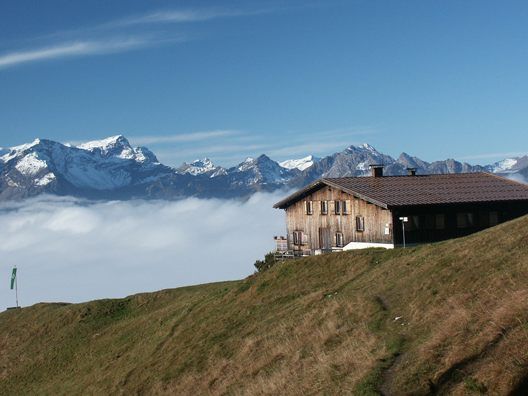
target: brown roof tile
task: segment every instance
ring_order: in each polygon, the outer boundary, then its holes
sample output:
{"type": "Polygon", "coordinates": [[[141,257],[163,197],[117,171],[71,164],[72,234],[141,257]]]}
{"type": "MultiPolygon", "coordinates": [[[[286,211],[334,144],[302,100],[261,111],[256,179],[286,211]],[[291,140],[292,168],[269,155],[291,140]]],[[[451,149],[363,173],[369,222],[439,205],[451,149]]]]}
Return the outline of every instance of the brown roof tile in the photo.
{"type": "Polygon", "coordinates": [[[403,206],[480,202],[528,200],[528,185],[523,184],[501,177],[487,173],[465,173],[457,174],[402,176],[366,177],[323,178],[302,189],[277,203],[274,207],[283,209],[300,199],[325,185],[337,188],[370,202],[386,208],[403,206]]]}

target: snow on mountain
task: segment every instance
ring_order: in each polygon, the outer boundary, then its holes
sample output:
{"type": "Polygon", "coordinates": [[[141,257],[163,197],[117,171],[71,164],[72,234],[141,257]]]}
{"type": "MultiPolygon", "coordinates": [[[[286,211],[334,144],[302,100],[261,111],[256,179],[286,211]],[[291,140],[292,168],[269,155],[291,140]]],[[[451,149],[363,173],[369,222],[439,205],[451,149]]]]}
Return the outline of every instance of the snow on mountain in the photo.
{"type": "Polygon", "coordinates": [[[110,158],[112,157],[120,159],[127,159],[142,163],[150,162],[153,163],[157,163],[158,161],[154,154],[146,148],[142,147],[132,147],[127,139],[122,135],[117,135],[105,139],[92,141],[78,145],[77,148],[88,151],[92,153],[97,154],[103,158],[110,158]]]}
{"type": "Polygon", "coordinates": [[[430,163],[404,153],[397,159],[379,152],[370,144],[352,145],[344,150],[319,159],[312,155],[279,163],[264,155],[254,158],[249,158],[232,168],[226,169],[216,165],[208,158],[186,163],[176,169],[161,164],[149,149],[142,147],[132,147],[124,135],[117,135],[105,139],[84,143],[75,147],[44,139],[37,139],[31,143],[0,150],[0,200],[24,198],[44,193],[106,199],[152,198],[161,199],[173,199],[191,196],[225,198],[244,197],[261,190],[272,191],[281,188],[299,188],[321,177],[366,176],[370,174],[369,165],[384,164],[386,175],[404,175],[408,167],[417,168],[419,174],[473,172],[487,171],[514,176],[528,174],[528,156],[507,159],[486,167],[459,162],[452,159],[430,163]]]}
{"type": "Polygon", "coordinates": [[[285,183],[291,175],[291,170],[283,168],[276,162],[272,160],[266,155],[261,155],[257,159],[249,157],[243,162],[236,167],[232,168],[228,171],[232,179],[238,184],[252,185],[259,184],[278,184],[285,183]]]}
{"type": "Polygon", "coordinates": [[[238,165],[237,170],[241,172],[245,171],[254,167],[255,161],[255,159],[251,157],[247,157],[243,162],[238,165]]]}
{"type": "MultiPolygon", "coordinates": [[[[379,154],[379,153],[374,147],[367,143],[363,143],[358,146],[358,148],[368,151],[375,154],[379,154]]],[[[355,146],[351,146],[349,148],[353,147],[355,146]]]]}
{"type": "Polygon", "coordinates": [[[39,159],[38,155],[35,151],[23,157],[16,163],[15,167],[20,173],[30,175],[34,175],[38,174],[42,170],[47,168],[47,164],[46,161],[39,159]]]}
{"type": "Polygon", "coordinates": [[[41,178],[35,180],[35,185],[40,186],[45,186],[53,182],[56,178],[56,177],[53,173],[49,172],[41,178]]]}
{"type": "Polygon", "coordinates": [[[394,159],[377,151],[374,147],[365,143],[357,146],[352,145],[346,148],[344,151],[336,153],[329,157],[332,160],[322,161],[327,163],[327,166],[321,168],[322,174],[325,177],[364,176],[370,173],[369,165],[376,164],[382,164],[388,166],[395,163],[394,159]]]}
{"type": "Polygon", "coordinates": [[[217,167],[208,157],[203,159],[197,159],[190,163],[184,163],[177,171],[183,174],[189,174],[195,176],[205,174],[209,174],[210,177],[215,177],[226,174],[226,170],[221,167],[217,167]]]}
{"type": "Polygon", "coordinates": [[[314,162],[320,160],[312,155],[310,155],[303,158],[297,159],[287,160],[280,162],[279,163],[280,166],[287,169],[297,169],[302,171],[310,167],[314,164],[314,162]]]}
{"type": "Polygon", "coordinates": [[[3,154],[1,158],[0,156],[0,160],[5,163],[9,161],[17,156],[22,152],[31,148],[39,144],[40,144],[40,139],[36,139],[31,143],[25,144],[8,148],[4,148],[2,152],[3,154]]]}
{"type": "MultiPolygon", "coordinates": [[[[126,187],[142,183],[146,180],[154,180],[167,174],[172,170],[158,163],[154,154],[145,148],[132,148],[127,139],[120,135],[98,141],[89,142],[75,147],[44,139],[37,139],[31,143],[10,148],[0,159],[3,164],[0,178],[4,178],[6,184],[21,191],[12,191],[8,194],[21,195],[33,194],[30,190],[36,188],[36,192],[48,190],[70,192],[76,189],[98,190],[100,191],[126,187]]],[[[4,192],[0,190],[0,195],[4,192]]]]}
{"type": "Polygon", "coordinates": [[[518,158],[509,158],[501,161],[497,162],[490,166],[493,173],[511,173],[518,162],[518,158]]]}

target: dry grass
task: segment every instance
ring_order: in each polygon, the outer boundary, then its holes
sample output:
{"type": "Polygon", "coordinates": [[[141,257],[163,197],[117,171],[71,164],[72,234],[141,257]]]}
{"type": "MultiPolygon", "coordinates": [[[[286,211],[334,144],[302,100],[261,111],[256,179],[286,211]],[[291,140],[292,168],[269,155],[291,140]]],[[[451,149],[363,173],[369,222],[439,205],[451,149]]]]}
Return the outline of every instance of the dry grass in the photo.
{"type": "Polygon", "coordinates": [[[236,395],[301,394],[379,394],[380,390],[395,395],[439,393],[464,395],[473,393],[506,394],[519,388],[528,377],[528,217],[467,238],[405,250],[348,252],[294,261],[278,265],[267,272],[239,281],[196,286],[133,296],[120,300],[105,300],[73,305],[45,304],[0,314],[0,394],[223,394],[236,395]]]}

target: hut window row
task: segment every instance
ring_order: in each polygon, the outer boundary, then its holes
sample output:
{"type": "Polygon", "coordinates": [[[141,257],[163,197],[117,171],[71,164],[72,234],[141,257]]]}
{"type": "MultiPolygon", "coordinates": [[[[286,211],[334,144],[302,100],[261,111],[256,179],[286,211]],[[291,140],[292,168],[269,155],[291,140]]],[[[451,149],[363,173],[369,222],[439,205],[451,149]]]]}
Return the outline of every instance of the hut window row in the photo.
{"type": "MultiPolygon", "coordinates": [[[[446,230],[446,214],[427,214],[421,216],[417,215],[409,216],[409,221],[405,225],[405,229],[408,231],[412,231],[424,229],[427,230],[446,230]]],[[[481,214],[478,220],[473,212],[460,212],[456,213],[456,218],[452,221],[456,221],[456,227],[462,229],[475,227],[478,223],[482,226],[493,226],[499,224],[499,213],[495,211],[481,214]]]]}
{"type": "MultiPolygon", "coordinates": [[[[335,200],[334,203],[334,213],[337,215],[346,215],[350,213],[348,201],[344,200],[335,200]]],[[[321,215],[327,215],[329,212],[329,201],[320,201],[320,211],[321,215]]],[[[304,201],[305,209],[305,214],[309,215],[313,215],[313,201],[304,201]]]]}

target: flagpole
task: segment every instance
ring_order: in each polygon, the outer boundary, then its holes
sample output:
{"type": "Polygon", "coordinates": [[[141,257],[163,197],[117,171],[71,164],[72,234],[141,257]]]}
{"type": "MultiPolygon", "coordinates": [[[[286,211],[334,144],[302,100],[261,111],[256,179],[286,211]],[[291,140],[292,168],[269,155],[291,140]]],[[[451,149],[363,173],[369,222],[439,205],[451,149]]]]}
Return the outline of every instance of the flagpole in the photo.
{"type": "Polygon", "coordinates": [[[19,307],[18,298],[18,274],[17,272],[15,279],[15,285],[16,301],[16,305],[17,309],[19,307]]]}

